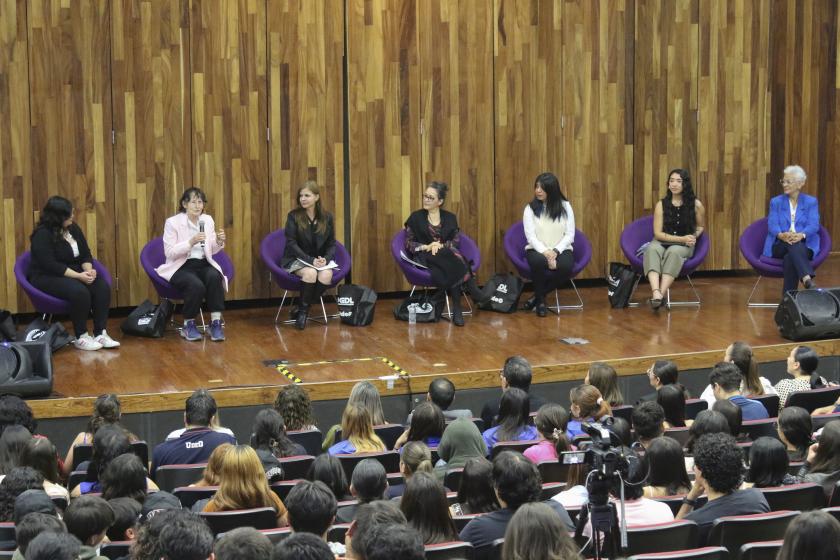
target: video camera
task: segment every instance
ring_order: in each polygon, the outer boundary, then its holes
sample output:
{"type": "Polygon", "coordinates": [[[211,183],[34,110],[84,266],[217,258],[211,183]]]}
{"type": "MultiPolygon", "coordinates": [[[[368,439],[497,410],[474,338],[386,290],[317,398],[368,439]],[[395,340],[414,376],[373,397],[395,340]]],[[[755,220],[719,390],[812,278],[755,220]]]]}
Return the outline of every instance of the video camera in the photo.
{"type": "Polygon", "coordinates": [[[563,464],[586,464],[593,471],[600,472],[603,478],[612,478],[615,473],[620,473],[623,478],[627,476],[629,465],[621,446],[621,442],[617,435],[608,428],[612,425],[612,418],[608,418],[603,422],[583,422],[580,427],[592,440],[579,443],[580,451],[564,452],[562,458],[563,464]]]}

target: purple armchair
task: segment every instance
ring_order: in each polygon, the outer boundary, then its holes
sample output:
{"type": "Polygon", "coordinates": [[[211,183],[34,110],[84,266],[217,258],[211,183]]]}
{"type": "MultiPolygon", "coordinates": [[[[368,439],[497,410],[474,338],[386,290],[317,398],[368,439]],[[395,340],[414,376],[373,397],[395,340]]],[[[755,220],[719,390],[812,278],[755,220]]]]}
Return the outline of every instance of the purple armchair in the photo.
{"type": "MultiPolygon", "coordinates": [[[[762,277],[784,278],[783,260],[763,256],[763,250],[768,231],[768,222],[766,217],[758,220],[749,225],[742,233],[739,240],[739,246],[741,253],[759,276],[751,292],[747,303],[748,307],[777,307],[779,303],[753,303],[752,298],[762,277]]],[[[832,242],[829,232],[822,225],[819,230],[820,242],[820,251],[812,261],[812,265],[815,270],[825,261],[832,249],[832,242]]]]}
{"type": "MultiPolygon", "coordinates": [[[[643,244],[653,240],[653,216],[647,216],[629,223],[622,232],[620,238],[620,246],[630,264],[637,273],[643,274],[643,257],[635,255],[637,251],[643,244]]],[[[683,263],[681,273],[687,279],[696,299],[691,301],[671,301],[670,290],[666,293],[666,304],[668,308],[680,305],[700,305],[700,297],[692,281],[690,276],[704,261],[710,248],[710,242],[707,230],[697,241],[693,256],[683,263]]]]}
{"type": "MultiPolygon", "coordinates": [[[[67,301],[63,300],[39,290],[30,283],[28,276],[31,260],[31,255],[30,251],[26,251],[15,261],[14,272],[17,281],[29,298],[36,310],[42,314],[45,320],[47,316],[59,314],[66,314],[69,309],[67,301]]],[[[93,266],[97,272],[97,275],[105,280],[109,287],[112,286],[112,278],[108,270],[97,260],[93,258],[93,266]]]]}
{"type": "MultiPolygon", "coordinates": [[[[275,323],[277,323],[289,291],[300,291],[302,281],[299,276],[288,272],[279,265],[285,249],[286,240],[283,228],[267,235],[262,241],[260,247],[260,254],[269,271],[271,277],[280,288],[285,290],[275,318],[275,323]]],[[[336,287],[348,274],[351,267],[351,258],[346,248],[340,242],[336,241],[335,260],[338,268],[334,270],[330,287],[336,287]]],[[[325,324],[328,320],[322,296],[321,301],[322,312],[325,324]]],[[[289,324],[295,321],[284,321],[289,324]]],[[[313,316],[312,320],[317,320],[313,316]]]]}
{"type": "MultiPolygon", "coordinates": [[[[574,282],[574,278],[587,266],[591,259],[592,253],[592,247],[590,241],[580,230],[576,229],[573,245],[573,252],[574,262],[569,280],[579,300],[579,304],[560,306],[558,290],[555,288],[555,305],[548,308],[557,313],[561,309],[583,309],[583,302],[579,292],[574,282]]],[[[527,241],[524,231],[523,221],[517,221],[505,233],[503,242],[505,251],[507,255],[520,275],[527,280],[530,280],[530,268],[525,256],[525,248],[527,241]]],[[[550,271],[548,277],[555,276],[556,272],[550,271]]]]}
{"type": "MultiPolygon", "coordinates": [[[[140,255],[141,265],[151,281],[156,291],[161,299],[178,300],[183,299],[183,294],[158,274],[155,269],[166,262],[166,259],[162,237],[158,237],[149,241],[142,249],[140,255]]],[[[230,283],[234,279],[234,266],[229,256],[222,250],[214,255],[214,259],[218,263],[230,283]]],[[[207,328],[201,310],[200,315],[203,328],[207,328]]]]}
{"type": "MultiPolygon", "coordinates": [[[[412,284],[411,296],[418,286],[428,287],[433,285],[430,273],[425,269],[416,266],[402,258],[401,253],[404,249],[406,236],[405,229],[401,229],[391,240],[391,251],[394,259],[408,282],[412,284]]],[[[472,270],[475,274],[479,268],[481,263],[480,250],[473,239],[462,232],[458,234],[460,241],[459,248],[460,252],[468,261],[472,262],[472,270]]],[[[447,312],[443,315],[451,317],[448,295],[446,296],[447,312]]],[[[468,297],[467,304],[470,309],[463,314],[471,314],[472,308],[468,297]]]]}

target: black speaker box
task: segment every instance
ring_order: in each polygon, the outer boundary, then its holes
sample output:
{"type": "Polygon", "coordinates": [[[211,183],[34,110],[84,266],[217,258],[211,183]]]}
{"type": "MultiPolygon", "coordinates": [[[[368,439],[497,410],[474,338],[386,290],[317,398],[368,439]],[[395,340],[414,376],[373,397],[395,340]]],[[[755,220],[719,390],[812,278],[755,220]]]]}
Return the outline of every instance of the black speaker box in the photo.
{"type": "Polygon", "coordinates": [[[817,288],[812,290],[791,291],[786,293],[775,314],[775,320],[781,334],[784,338],[795,341],[812,340],[840,336],[840,288],[817,288]]]}
{"type": "Polygon", "coordinates": [[[25,342],[3,343],[0,347],[0,394],[15,394],[22,397],[29,397],[48,396],[52,393],[53,382],[52,359],[50,346],[43,342],[25,342]]]}

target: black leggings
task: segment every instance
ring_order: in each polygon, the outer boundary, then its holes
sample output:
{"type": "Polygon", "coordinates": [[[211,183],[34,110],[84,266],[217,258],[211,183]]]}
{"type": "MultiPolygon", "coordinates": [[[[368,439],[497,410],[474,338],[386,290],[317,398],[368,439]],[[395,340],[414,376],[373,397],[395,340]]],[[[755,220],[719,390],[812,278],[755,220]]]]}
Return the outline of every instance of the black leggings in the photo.
{"type": "Polygon", "coordinates": [[[573,254],[571,250],[567,250],[561,253],[557,258],[557,269],[552,271],[548,269],[548,262],[545,256],[533,249],[526,250],[526,258],[530,267],[535,296],[538,301],[544,301],[546,295],[549,290],[554,289],[571,277],[571,273],[574,262],[573,254]]]}
{"type": "Polygon", "coordinates": [[[205,259],[189,259],[171,277],[170,283],[183,294],[184,302],[182,314],[185,320],[195,319],[199,312],[202,302],[206,300],[209,312],[221,312],[224,308],[224,288],[222,275],[205,259]]]}
{"type": "Polygon", "coordinates": [[[73,278],[43,275],[31,278],[31,283],[39,290],[68,302],[70,307],[69,314],[72,322],[76,338],[87,332],[86,322],[88,316],[92,311],[93,317],[93,335],[98,336],[106,327],[111,295],[110,288],[103,278],[99,276],[89,285],[73,278]]]}

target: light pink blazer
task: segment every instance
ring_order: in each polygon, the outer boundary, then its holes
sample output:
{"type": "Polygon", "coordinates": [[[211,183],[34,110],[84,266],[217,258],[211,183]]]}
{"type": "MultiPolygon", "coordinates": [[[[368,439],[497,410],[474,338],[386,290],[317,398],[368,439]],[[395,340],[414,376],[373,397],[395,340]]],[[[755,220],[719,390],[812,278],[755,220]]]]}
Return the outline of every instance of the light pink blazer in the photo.
{"type": "MultiPolygon", "coordinates": [[[[156,268],[156,272],[165,280],[170,281],[174,273],[187,261],[191,248],[190,239],[194,234],[188,223],[187,213],[180,213],[166,219],[163,237],[164,250],[166,257],[166,263],[156,268]]],[[[204,249],[204,255],[206,259],[223,277],[226,292],[228,288],[228,279],[224,274],[219,264],[214,260],[212,255],[217,253],[222,249],[217,240],[215,225],[213,218],[207,214],[202,214],[200,219],[204,221],[204,230],[207,236],[204,249]]]]}

